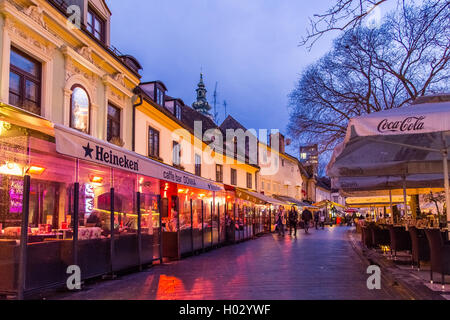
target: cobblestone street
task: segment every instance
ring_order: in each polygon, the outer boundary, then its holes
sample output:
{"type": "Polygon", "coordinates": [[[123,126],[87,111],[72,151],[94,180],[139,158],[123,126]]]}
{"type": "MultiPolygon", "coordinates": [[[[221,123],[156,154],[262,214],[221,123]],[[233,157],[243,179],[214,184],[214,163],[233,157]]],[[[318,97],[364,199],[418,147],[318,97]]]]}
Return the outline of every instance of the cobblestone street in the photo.
{"type": "Polygon", "coordinates": [[[308,236],[300,229],[297,240],[288,236],[269,235],[234,246],[230,246],[198,256],[152,268],[141,273],[124,276],[112,281],[103,281],[88,285],[82,292],[57,295],[49,299],[124,299],[143,300],[152,299],[173,300],[235,300],[324,299],[402,299],[398,292],[384,283],[381,290],[369,291],[366,286],[366,265],[352,247],[347,234],[349,228],[339,227],[316,231],[312,230],[308,236]]]}

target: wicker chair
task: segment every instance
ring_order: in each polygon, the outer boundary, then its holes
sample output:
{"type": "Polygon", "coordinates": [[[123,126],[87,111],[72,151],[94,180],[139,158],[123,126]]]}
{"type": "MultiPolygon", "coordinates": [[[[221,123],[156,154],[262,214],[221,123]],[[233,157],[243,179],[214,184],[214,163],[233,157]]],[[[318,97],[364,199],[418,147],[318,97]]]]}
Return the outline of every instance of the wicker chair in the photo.
{"type": "Polygon", "coordinates": [[[399,227],[391,225],[388,226],[388,227],[390,235],[390,243],[391,253],[393,253],[394,257],[395,260],[397,256],[397,252],[402,251],[411,251],[412,246],[411,243],[411,239],[409,233],[403,227],[399,227]]]}
{"type": "Polygon", "coordinates": [[[431,253],[431,261],[430,278],[430,282],[433,283],[433,273],[436,272],[441,273],[442,286],[444,287],[445,283],[445,274],[450,275],[450,242],[444,240],[441,232],[437,229],[427,229],[425,231],[428,241],[431,253]]]}
{"type": "Polygon", "coordinates": [[[416,266],[420,272],[420,261],[430,261],[430,248],[428,243],[427,238],[424,233],[420,232],[417,228],[412,226],[409,229],[411,239],[412,249],[412,267],[416,266]]]}
{"type": "Polygon", "coordinates": [[[361,235],[362,239],[362,243],[363,243],[365,247],[370,248],[373,246],[371,230],[371,224],[362,226],[362,231],[361,235]]]}
{"type": "Polygon", "coordinates": [[[375,225],[373,225],[371,229],[373,246],[377,247],[380,246],[385,246],[390,244],[390,235],[389,230],[380,227],[375,225]]]}

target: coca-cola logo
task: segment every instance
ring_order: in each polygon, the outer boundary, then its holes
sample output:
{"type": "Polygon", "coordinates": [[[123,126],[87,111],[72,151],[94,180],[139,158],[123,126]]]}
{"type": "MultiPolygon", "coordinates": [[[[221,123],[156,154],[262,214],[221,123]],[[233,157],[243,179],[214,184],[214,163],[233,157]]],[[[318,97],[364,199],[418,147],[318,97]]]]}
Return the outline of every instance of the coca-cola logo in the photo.
{"type": "Polygon", "coordinates": [[[379,123],[378,128],[379,133],[389,132],[403,132],[418,131],[423,130],[425,125],[424,121],[426,117],[422,116],[420,117],[408,117],[403,120],[399,121],[390,121],[387,119],[385,119],[379,123]]]}

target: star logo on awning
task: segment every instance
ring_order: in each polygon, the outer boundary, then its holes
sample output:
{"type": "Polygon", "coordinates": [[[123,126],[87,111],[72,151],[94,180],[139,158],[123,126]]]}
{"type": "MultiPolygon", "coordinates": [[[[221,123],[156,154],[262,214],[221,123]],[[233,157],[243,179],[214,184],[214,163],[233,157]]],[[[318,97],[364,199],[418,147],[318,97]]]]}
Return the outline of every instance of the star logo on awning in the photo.
{"type": "Polygon", "coordinates": [[[85,158],[89,156],[92,160],[92,152],[95,150],[90,147],[90,143],[87,143],[89,144],[85,147],[83,147],[83,148],[85,152],[85,158]]]}

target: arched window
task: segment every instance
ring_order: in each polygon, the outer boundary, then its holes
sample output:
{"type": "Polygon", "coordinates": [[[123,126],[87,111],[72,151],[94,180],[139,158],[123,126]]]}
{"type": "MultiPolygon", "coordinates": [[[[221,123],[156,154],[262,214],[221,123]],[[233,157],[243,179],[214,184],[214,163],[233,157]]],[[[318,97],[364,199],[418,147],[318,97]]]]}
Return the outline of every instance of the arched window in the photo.
{"type": "Polygon", "coordinates": [[[89,130],[90,106],[90,100],[88,95],[85,89],[79,85],[75,85],[72,89],[71,104],[70,127],[85,133],[89,134],[89,130]]]}

